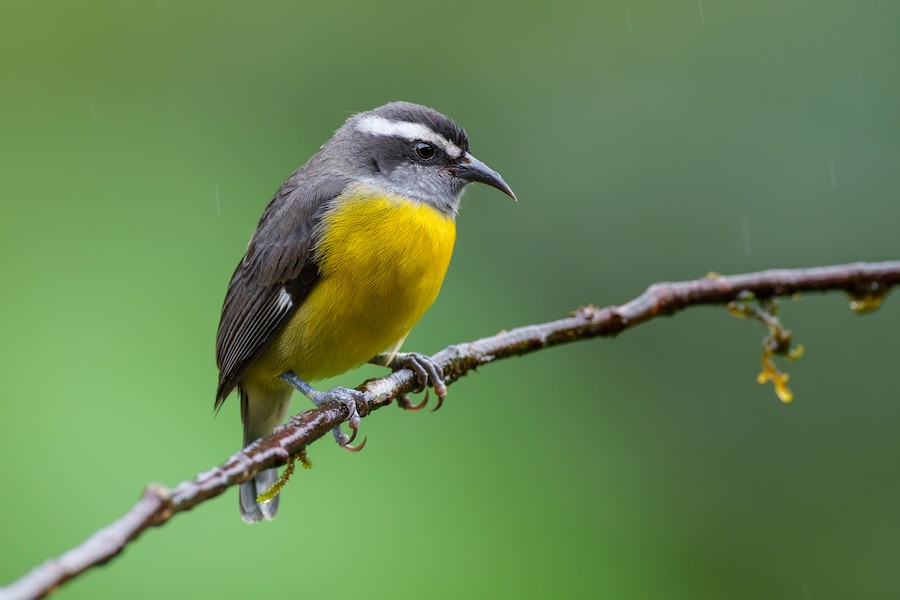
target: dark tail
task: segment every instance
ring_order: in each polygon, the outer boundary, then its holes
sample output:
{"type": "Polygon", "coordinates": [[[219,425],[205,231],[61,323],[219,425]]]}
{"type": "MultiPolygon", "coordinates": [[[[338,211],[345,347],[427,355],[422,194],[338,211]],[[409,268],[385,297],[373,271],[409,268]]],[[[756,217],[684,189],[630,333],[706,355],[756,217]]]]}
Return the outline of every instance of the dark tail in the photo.
{"type": "MultiPolygon", "coordinates": [[[[292,390],[276,391],[262,390],[241,386],[240,391],[244,447],[272,432],[281,422],[289,404],[292,390]]],[[[264,519],[269,520],[274,519],[279,503],[279,495],[266,502],[257,502],[257,498],[273,485],[278,479],[278,468],[261,471],[251,480],[240,485],[239,501],[241,514],[246,523],[254,523],[264,519]]]]}
{"type": "Polygon", "coordinates": [[[258,474],[250,481],[240,485],[240,509],[243,519],[249,523],[257,522],[263,519],[270,520],[274,518],[279,502],[278,494],[270,501],[259,504],[256,500],[258,496],[266,491],[278,478],[278,469],[268,469],[258,474]]]}

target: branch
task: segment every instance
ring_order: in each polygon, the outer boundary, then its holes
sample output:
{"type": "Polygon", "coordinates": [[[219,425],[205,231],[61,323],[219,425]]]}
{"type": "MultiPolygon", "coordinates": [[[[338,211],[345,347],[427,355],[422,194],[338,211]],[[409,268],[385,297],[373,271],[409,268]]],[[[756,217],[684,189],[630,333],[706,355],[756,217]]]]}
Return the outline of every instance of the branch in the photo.
{"type": "MultiPolygon", "coordinates": [[[[805,269],[786,269],[731,276],[712,275],[694,281],[653,284],[640,296],[621,306],[579,308],[569,318],[518,328],[476,341],[450,346],[432,357],[443,368],[448,385],[475,368],[504,358],[523,355],[545,348],[582,339],[612,336],[658,316],[672,314],[690,306],[733,302],[749,291],[759,299],[789,296],[799,292],[843,290],[852,297],[851,307],[861,312],[876,308],[889,290],[900,282],[900,261],[861,263],[805,269]]],[[[255,442],[220,465],[170,489],[159,485],[149,485],[136,505],[121,518],[94,534],[79,546],[37,567],[17,581],[0,590],[0,600],[42,598],[76,576],[113,558],[148,528],[162,525],[173,517],[223,493],[229,488],[249,480],[260,471],[284,465],[301,456],[305,448],[349,417],[346,408],[336,403],[328,403],[320,408],[299,413],[270,435],[255,442]]],[[[369,401],[361,416],[388,405],[400,395],[411,392],[417,384],[414,374],[405,368],[384,378],[367,381],[357,389],[368,392],[369,401]]]]}

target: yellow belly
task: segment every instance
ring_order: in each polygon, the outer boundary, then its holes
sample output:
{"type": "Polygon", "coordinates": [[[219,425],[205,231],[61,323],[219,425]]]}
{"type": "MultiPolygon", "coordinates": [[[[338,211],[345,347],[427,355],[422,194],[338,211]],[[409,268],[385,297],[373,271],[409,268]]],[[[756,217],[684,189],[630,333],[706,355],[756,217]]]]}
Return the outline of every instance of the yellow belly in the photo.
{"type": "Polygon", "coordinates": [[[402,341],[436,298],[449,264],[455,240],[455,221],[431,207],[380,191],[356,186],[343,194],[326,213],[322,225],[322,238],[316,249],[320,267],[320,279],[289,322],[248,372],[247,377],[267,387],[282,387],[279,374],[290,370],[309,382],[334,376],[366,362],[378,353],[392,348],[402,341]]]}

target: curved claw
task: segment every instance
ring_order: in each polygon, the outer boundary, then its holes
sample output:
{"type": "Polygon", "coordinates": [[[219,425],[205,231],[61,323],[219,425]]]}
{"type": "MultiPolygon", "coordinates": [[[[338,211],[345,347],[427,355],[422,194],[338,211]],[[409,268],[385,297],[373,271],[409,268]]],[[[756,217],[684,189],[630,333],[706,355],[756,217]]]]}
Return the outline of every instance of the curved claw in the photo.
{"type": "Polygon", "coordinates": [[[442,394],[436,391],[437,401],[437,405],[428,412],[435,412],[440,409],[443,403],[444,399],[446,395],[446,391],[442,394]]]}
{"type": "Polygon", "coordinates": [[[429,400],[429,390],[426,388],[424,399],[420,402],[416,404],[412,403],[406,393],[397,398],[398,406],[407,411],[414,412],[425,408],[429,400]]]}
{"type": "Polygon", "coordinates": [[[362,450],[365,446],[367,441],[367,436],[358,446],[354,446],[349,442],[352,442],[356,435],[356,430],[354,430],[352,435],[349,441],[345,444],[341,445],[341,447],[350,452],[356,453],[362,450]]]}
{"type": "MultiPolygon", "coordinates": [[[[342,430],[340,426],[335,426],[331,431],[336,443],[340,446],[342,446],[350,442],[353,438],[349,436],[342,430]]],[[[354,430],[354,437],[356,433],[356,430],[354,430]]]]}
{"type": "Polygon", "coordinates": [[[410,352],[395,359],[394,364],[390,365],[393,369],[407,368],[415,373],[419,386],[412,392],[417,393],[425,390],[427,399],[418,404],[413,404],[403,395],[398,401],[398,405],[407,410],[419,410],[423,408],[428,398],[428,392],[427,387],[429,383],[434,388],[437,398],[437,404],[430,412],[438,410],[442,405],[447,392],[444,376],[443,368],[429,357],[420,353],[410,352]]]}

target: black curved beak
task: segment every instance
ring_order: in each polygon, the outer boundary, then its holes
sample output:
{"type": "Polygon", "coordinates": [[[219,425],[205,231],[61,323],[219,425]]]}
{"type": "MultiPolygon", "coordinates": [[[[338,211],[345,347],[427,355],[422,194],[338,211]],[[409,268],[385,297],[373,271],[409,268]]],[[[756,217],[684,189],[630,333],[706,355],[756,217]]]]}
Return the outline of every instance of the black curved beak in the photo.
{"type": "Polygon", "coordinates": [[[447,167],[450,172],[455,176],[469,182],[478,182],[486,184],[499,190],[511,197],[513,200],[517,200],[515,194],[498,173],[466,151],[459,163],[447,167]]]}

